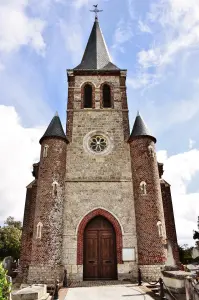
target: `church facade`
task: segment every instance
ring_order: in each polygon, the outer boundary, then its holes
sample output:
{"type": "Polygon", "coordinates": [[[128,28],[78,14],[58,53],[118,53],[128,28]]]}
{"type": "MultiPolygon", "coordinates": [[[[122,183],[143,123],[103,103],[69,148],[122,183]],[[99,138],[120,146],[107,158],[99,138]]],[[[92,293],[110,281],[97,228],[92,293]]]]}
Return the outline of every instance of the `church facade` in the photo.
{"type": "Polygon", "coordinates": [[[156,279],[159,275],[168,258],[168,248],[171,247],[171,255],[175,265],[179,263],[174,217],[170,189],[170,185],[162,178],[163,170],[163,165],[157,162],[155,146],[156,139],[150,132],[140,115],[137,115],[131,134],[129,129],[128,108],[126,89],[126,79],[127,71],[119,68],[112,63],[97,19],[96,17],[81,63],[73,69],[67,70],[68,85],[67,124],[65,133],[58,115],[54,116],[46,131],[40,140],[41,148],[40,161],[33,165],[33,171],[34,181],[27,186],[27,191],[24,215],[21,256],[20,261],[20,277],[23,282],[32,283],[43,283],[52,284],[56,278],[62,280],[65,268],[69,280],[118,280],[136,278],[139,266],[144,277],[148,279],[156,279]]]}

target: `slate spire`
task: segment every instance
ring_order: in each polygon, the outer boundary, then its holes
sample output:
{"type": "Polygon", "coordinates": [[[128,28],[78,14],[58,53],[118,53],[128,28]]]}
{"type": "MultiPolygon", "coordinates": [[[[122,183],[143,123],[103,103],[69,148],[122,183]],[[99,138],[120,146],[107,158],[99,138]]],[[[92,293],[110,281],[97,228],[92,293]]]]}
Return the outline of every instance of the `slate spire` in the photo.
{"type": "Polygon", "coordinates": [[[57,111],[55,115],[49,125],[47,129],[42,137],[39,142],[40,142],[40,145],[44,139],[47,138],[51,137],[55,138],[59,138],[64,139],[67,143],[68,141],[65,134],[59,117],[57,111]]]}
{"type": "Polygon", "coordinates": [[[76,70],[119,70],[119,68],[111,62],[111,60],[105,41],[101,30],[99,24],[98,18],[96,17],[86,48],[81,62],[78,66],[73,69],[76,70]]]}
{"type": "Polygon", "coordinates": [[[146,136],[152,138],[154,142],[156,142],[156,138],[152,135],[149,129],[140,115],[138,110],[137,114],[133,127],[130,137],[130,141],[137,137],[144,136],[146,136]]]}

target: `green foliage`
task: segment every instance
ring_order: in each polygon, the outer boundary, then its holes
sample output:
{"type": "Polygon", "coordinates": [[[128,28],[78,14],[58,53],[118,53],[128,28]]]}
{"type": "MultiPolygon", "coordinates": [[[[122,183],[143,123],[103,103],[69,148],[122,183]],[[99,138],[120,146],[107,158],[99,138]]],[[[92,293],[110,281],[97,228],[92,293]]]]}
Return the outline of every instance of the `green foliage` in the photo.
{"type": "Polygon", "coordinates": [[[4,223],[6,225],[10,227],[14,227],[20,229],[21,230],[22,229],[22,225],[21,221],[16,221],[15,222],[14,217],[9,216],[4,223]]]}
{"type": "MultiPolygon", "coordinates": [[[[198,247],[199,249],[199,231],[195,231],[194,229],[193,239],[196,240],[197,240],[196,243],[196,247],[198,247]]],[[[197,221],[198,228],[199,230],[199,216],[198,218],[198,223],[197,221]]]]}
{"type": "Polygon", "coordinates": [[[1,263],[0,265],[0,300],[8,300],[9,298],[9,294],[11,290],[11,285],[8,281],[6,276],[6,272],[3,267],[1,263]]]}
{"type": "Polygon", "coordinates": [[[192,260],[195,262],[199,263],[199,256],[194,259],[192,260]]]}
{"type": "Polygon", "coordinates": [[[192,253],[192,251],[193,247],[189,247],[187,246],[189,245],[185,244],[181,246],[178,246],[179,251],[180,261],[183,264],[188,264],[192,262],[193,262],[192,253]]]}
{"type": "MultiPolygon", "coordinates": [[[[193,239],[196,240],[194,239],[199,240],[199,231],[195,231],[194,229],[193,239]]],[[[198,230],[199,228],[199,216],[198,219],[197,225],[198,223],[198,230]]]]}
{"type": "Polygon", "coordinates": [[[15,221],[13,217],[9,217],[5,222],[5,226],[3,226],[0,230],[0,257],[3,258],[7,256],[11,256],[16,259],[18,259],[20,255],[21,233],[22,235],[21,222],[19,221],[15,221]]]}

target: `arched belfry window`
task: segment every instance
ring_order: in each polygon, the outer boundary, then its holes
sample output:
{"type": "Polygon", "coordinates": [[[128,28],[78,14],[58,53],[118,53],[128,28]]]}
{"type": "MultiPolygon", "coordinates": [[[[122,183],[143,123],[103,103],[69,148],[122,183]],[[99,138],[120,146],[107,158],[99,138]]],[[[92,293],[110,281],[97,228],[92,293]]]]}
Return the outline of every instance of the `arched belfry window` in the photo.
{"type": "Polygon", "coordinates": [[[103,93],[102,106],[105,108],[110,108],[112,107],[111,102],[111,89],[109,85],[108,84],[104,84],[103,87],[103,93]]]}
{"type": "Polygon", "coordinates": [[[84,100],[83,107],[86,108],[92,108],[92,86],[90,84],[86,84],[84,87],[84,97],[83,102],[84,100]]]}

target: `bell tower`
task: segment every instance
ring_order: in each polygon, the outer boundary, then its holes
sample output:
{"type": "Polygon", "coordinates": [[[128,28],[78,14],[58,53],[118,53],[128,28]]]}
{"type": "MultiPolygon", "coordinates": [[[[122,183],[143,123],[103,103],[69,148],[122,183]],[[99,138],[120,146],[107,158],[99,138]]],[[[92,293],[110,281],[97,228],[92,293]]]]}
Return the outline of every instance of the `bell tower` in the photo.
{"type": "MultiPolygon", "coordinates": [[[[136,274],[136,268],[135,253],[137,248],[134,210],[130,152],[128,143],[129,133],[129,126],[126,90],[126,70],[122,70],[112,62],[99,24],[98,18],[96,17],[80,64],[73,69],[67,70],[68,84],[68,95],[66,135],[69,141],[67,149],[66,180],[66,197],[64,219],[63,263],[72,277],[80,280],[86,276],[84,271],[86,264],[92,261],[95,266],[96,273],[89,276],[102,278],[102,272],[98,269],[103,268],[103,262],[114,261],[100,257],[85,262],[83,247],[84,232],[79,229],[79,224],[86,222],[88,215],[97,211],[99,215],[103,212],[103,216],[111,214],[111,218],[120,219],[119,232],[115,232],[117,249],[114,250],[118,258],[113,262],[117,268],[117,278],[125,278],[133,268],[136,274]],[[122,254],[123,248],[128,248],[134,256],[129,262],[123,262],[122,254]],[[100,266],[96,266],[97,262],[101,261],[100,266]]],[[[89,271],[89,266],[86,267],[89,271]]]]}

